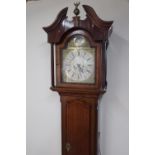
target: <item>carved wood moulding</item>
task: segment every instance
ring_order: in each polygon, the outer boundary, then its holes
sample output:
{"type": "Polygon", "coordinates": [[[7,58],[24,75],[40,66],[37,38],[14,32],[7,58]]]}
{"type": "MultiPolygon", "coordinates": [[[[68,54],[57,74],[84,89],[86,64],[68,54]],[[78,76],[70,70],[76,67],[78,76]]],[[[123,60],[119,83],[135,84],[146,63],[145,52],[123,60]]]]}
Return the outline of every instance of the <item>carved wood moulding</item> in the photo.
{"type": "Polygon", "coordinates": [[[94,41],[106,41],[110,35],[112,31],[112,25],[113,21],[105,21],[99,18],[93,8],[87,5],[83,5],[83,7],[86,13],[86,18],[83,20],[80,19],[80,16],[74,16],[72,21],[68,20],[67,14],[68,8],[68,7],[65,8],[61,10],[53,24],[50,25],[50,26],[42,28],[48,33],[48,42],[51,43],[59,43],[63,37],[64,34],[65,36],[67,32],[68,33],[77,29],[79,29],[87,31],[94,39],[94,41]]]}

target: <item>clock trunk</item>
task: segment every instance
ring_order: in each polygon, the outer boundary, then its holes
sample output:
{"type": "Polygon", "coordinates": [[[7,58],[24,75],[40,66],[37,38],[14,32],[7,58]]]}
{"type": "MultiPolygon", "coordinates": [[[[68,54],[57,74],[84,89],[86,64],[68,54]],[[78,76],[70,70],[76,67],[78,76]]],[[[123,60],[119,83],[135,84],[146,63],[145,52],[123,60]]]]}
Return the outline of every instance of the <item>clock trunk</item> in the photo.
{"type": "Polygon", "coordinates": [[[71,98],[71,96],[67,96],[61,95],[62,111],[62,141],[63,141],[62,145],[62,149],[63,155],[96,155],[97,151],[97,102],[97,98],[95,97],[89,97],[73,95],[71,98]]]}

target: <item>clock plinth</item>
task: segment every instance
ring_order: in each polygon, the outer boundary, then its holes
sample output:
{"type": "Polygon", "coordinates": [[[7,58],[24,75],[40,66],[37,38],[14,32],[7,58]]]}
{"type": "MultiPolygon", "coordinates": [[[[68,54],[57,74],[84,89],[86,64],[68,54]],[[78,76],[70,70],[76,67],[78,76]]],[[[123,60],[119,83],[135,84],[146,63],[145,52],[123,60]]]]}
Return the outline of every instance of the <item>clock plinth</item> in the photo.
{"type": "Polygon", "coordinates": [[[54,23],[47,27],[42,28],[48,33],[48,41],[51,45],[51,90],[56,91],[60,94],[61,105],[62,113],[62,155],[97,155],[97,133],[98,100],[101,95],[105,93],[107,85],[106,78],[106,50],[108,46],[108,39],[112,31],[112,21],[104,21],[99,18],[95,12],[94,9],[86,5],[82,5],[86,13],[86,17],[83,21],[78,14],[74,17],[72,21],[69,21],[67,17],[67,12],[68,8],[64,8],[58,15],[54,23]]]}

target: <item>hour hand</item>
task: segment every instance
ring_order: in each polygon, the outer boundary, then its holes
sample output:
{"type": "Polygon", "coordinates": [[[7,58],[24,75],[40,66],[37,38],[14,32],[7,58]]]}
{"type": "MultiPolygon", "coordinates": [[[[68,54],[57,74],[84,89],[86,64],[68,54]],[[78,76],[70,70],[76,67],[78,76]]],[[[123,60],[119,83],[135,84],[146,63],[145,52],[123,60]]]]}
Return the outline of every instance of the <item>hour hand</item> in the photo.
{"type": "Polygon", "coordinates": [[[77,69],[77,68],[74,64],[73,67],[76,71],[77,69]]]}
{"type": "Polygon", "coordinates": [[[79,65],[81,64],[77,64],[79,71],[83,73],[83,68],[79,65]]]}

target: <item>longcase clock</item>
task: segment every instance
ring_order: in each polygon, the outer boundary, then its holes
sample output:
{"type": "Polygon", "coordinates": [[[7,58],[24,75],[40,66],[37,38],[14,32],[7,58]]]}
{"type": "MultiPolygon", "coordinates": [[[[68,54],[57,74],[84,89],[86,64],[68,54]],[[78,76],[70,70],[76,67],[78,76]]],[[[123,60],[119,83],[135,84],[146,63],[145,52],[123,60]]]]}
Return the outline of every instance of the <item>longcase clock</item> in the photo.
{"type": "Polygon", "coordinates": [[[51,45],[51,90],[56,91],[60,94],[61,105],[62,115],[62,155],[97,155],[97,145],[98,107],[98,101],[100,96],[105,93],[107,85],[106,78],[106,50],[108,46],[108,38],[112,31],[112,25],[113,21],[104,21],[99,18],[95,12],[94,9],[87,5],[82,5],[86,13],[86,18],[83,20],[80,19],[78,5],[76,2],[75,6],[76,6],[74,11],[75,15],[71,22],[67,17],[67,7],[61,10],[53,24],[47,27],[42,28],[48,33],[48,41],[51,45]]]}

